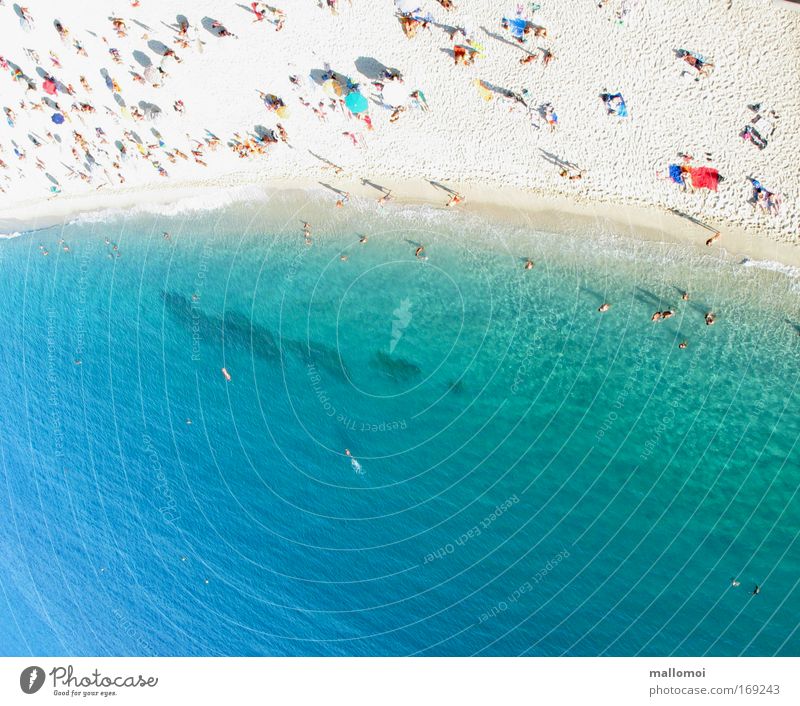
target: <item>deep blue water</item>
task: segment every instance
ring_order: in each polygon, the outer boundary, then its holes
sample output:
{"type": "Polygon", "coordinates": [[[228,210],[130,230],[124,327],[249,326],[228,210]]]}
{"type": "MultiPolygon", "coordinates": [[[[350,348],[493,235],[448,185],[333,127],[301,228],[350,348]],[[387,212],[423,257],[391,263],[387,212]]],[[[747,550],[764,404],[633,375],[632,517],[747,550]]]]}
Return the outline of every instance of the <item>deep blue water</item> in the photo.
{"type": "Polygon", "coordinates": [[[798,459],[798,279],[675,247],[592,234],[556,235],[488,223],[450,212],[388,208],[376,214],[277,197],[271,202],[171,217],[142,214],[95,219],[0,242],[0,423],[0,654],[105,655],[517,655],[800,655],[800,511],[798,459]],[[314,222],[313,247],[304,246],[300,218],[314,222]],[[651,313],[672,306],[677,315],[654,325],[651,313]],[[428,261],[414,259],[416,243],[425,244],[428,261]],[[716,326],[703,324],[708,309],[718,313],[716,326]],[[526,272],[520,259],[529,256],[538,264],[526,272]],[[595,311],[603,300],[614,305],[605,315],[595,311]]]}

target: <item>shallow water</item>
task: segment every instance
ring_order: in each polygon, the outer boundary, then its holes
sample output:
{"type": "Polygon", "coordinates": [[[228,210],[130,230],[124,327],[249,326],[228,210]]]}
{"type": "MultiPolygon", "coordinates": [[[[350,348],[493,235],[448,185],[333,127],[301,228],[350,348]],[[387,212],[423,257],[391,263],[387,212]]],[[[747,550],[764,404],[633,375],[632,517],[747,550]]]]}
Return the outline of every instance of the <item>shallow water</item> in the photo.
{"type": "Polygon", "coordinates": [[[674,245],[645,243],[601,233],[549,234],[425,208],[348,208],[333,213],[314,198],[281,197],[209,212],[108,214],[0,243],[2,286],[0,373],[2,436],[0,653],[187,655],[337,654],[628,655],[795,655],[800,653],[797,464],[798,279],[674,245]],[[314,223],[313,247],[303,245],[300,219],[314,223]],[[651,313],[676,308],[674,318],[653,325],[651,313]],[[416,243],[425,244],[428,261],[414,259],[416,243]],[[709,309],[719,316],[713,328],[702,321],[709,309]]]}

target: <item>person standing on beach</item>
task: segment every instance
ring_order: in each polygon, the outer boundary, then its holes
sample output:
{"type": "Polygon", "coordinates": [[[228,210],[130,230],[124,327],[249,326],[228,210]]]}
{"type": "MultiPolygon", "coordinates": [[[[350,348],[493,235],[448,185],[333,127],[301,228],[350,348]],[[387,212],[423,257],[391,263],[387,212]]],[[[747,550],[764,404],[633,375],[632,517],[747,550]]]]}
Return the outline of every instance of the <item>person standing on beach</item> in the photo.
{"type": "Polygon", "coordinates": [[[251,7],[252,11],[255,16],[254,22],[259,22],[264,20],[264,14],[258,9],[259,3],[257,2],[251,2],[251,7]]]}

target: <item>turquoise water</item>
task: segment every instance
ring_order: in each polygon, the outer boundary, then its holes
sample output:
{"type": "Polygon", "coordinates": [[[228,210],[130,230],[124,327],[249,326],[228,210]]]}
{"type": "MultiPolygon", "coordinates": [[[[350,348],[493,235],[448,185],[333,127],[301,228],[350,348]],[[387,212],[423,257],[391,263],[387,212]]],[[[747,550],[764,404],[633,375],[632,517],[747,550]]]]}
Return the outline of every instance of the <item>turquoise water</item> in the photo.
{"type": "Polygon", "coordinates": [[[132,212],[89,219],[2,242],[0,508],[0,654],[148,655],[637,655],[800,655],[798,525],[798,279],[673,245],[641,243],[598,233],[557,235],[424,208],[342,209],[285,196],[260,203],[171,216],[132,212]],[[300,219],[314,223],[313,246],[303,244],[300,219]],[[651,324],[653,310],[676,308],[672,319],[651,324]],[[718,324],[706,327],[702,315],[713,309],[718,324]],[[418,243],[425,245],[427,261],[413,257],[418,243]]]}

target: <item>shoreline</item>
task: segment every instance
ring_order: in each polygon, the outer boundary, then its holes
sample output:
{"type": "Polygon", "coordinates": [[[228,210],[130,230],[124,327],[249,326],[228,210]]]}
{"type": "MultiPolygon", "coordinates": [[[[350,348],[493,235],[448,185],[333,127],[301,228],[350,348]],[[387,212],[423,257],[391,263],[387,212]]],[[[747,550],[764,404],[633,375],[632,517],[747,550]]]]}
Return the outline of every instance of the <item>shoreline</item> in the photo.
{"type": "Polygon", "coordinates": [[[32,11],[37,21],[10,31],[21,20],[11,6],[2,11],[10,29],[2,52],[13,64],[5,124],[0,124],[0,235],[61,224],[77,214],[105,209],[134,208],[197,199],[200,210],[237,200],[221,192],[242,190],[245,200],[277,188],[318,189],[324,181],[374,203],[381,194],[361,176],[393,191],[398,202],[443,205],[448,195],[429,184],[439,180],[467,196],[458,209],[557,231],[589,226],[641,239],[692,244],[706,251],[800,265],[800,169],[794,156],[800,153],[800,92],[791,80],[800,70],[800,15],[777,8],[766,11],[763,0],[739,0],[735,3],[604,3],[544,3],[526,19],[547,30],[545,36],[515,42],[501,24],[496,3],[480,0],[452,11],[428,2],[433,24],[413,38],[403,32],[392,4],[371,6],[341,3],[337,14],[312,5],[287,9],[285,28],[258,21],[246,4],[229,8],[219,20],[236,38],[220,36],[203,25],[204,3],[192,9],[182,28],[174,21],[187,7],[167,1],[125,9],[120,33],[102,6],[70,9],[48,0],[32,11]],[[665,178],[664,170],[686,156],[725,179],[724,186],[687,192],[665,178]],[[356,119],[327,80],[328,70],[334,71],[341,90],[358,87],[371,122],[356,119]],[[457,66],[449,55],[457,28],[482,48],[477,62],[457,66]],[[784,202],[771,216],[754,207],[752,178],[784,202]],[[717,69],[701,78],[678,55],[684,50],[706,56],[717,69]],[[603,98],[607,90],[625,97],[626,115],[611,114],[603,98]],[[401,76],[401,96],[385,101],[386,73],[401,76]],[[559,115],[557,129],[543,118],[548,105],[559,115]],[[563,168],[584,174],[579,182],[561,177],[563,168]],[[709,249],[703,243],[718,228],[723,236],[709,249]],[[45,90],[43,63],[57,82],[45,90]],[[50,21],[56,17],[69,34],[60,37],[50,21]],[[424,93],[424,102],[410,100],[412,90],[424,93]]]}
{"type": "MultiPolygon", "coordinates": [[[[456,208],[486,219],[545,230],[558,234],[588,229],[600,230],[641,241],[669,243],[693,246],[703,253],[721,249],[729,258],[772,262],[792,268],[800,266],[800,247],[792,243],[776,241],[737,225],[716,220],[703,223],[689,215],[657,206],[613,202],[507,187],[502,189],[492,186],[448,182],[453,190],[465,196],[465,201],[456,208]],[[705,241],[717,229],[722,237],[710,248],[705,247],[705,241]]],[[[287,192],[330,194],[332,207],[336,196],[333,188],[348,192],[352,198],[376,204],[381,193],[372,183],[392,191],[390,204],[445,207],[447,192],[424,179],[400,181],[382,178],[371,183],[342,177],[324,181],[306,177],[257,180],[231,177],[173,184],[160,188],[134,187],[129,189],[61,197],[0,212],[0,232],[7,238],[61,226],[88,214],[135,211],[174,216],[184,211],[218,210],[239,202],[269,198],[272,193],[287,192]],[[169,205],[175,208],[174,214],[169,212],[169,205]]]]}

